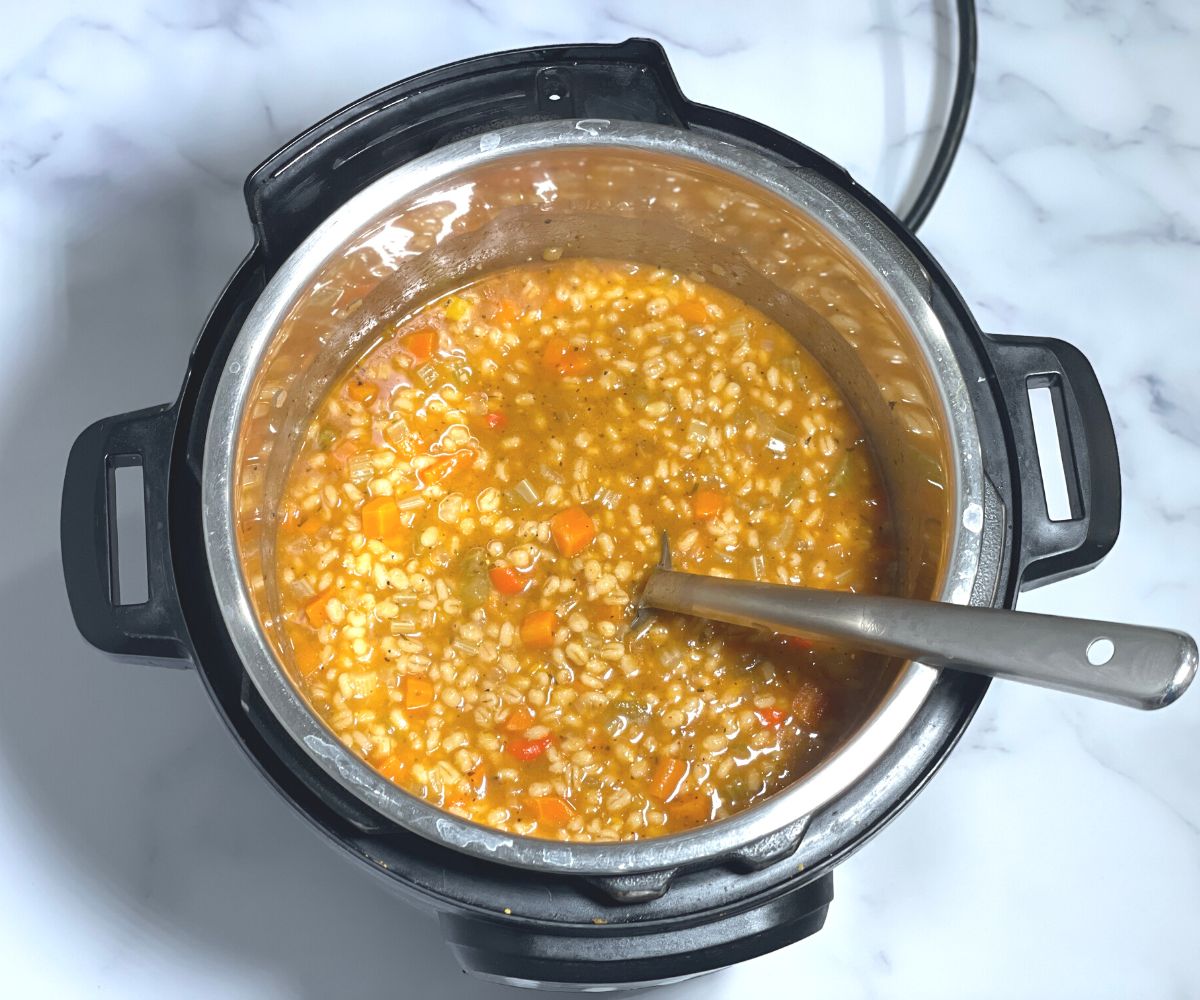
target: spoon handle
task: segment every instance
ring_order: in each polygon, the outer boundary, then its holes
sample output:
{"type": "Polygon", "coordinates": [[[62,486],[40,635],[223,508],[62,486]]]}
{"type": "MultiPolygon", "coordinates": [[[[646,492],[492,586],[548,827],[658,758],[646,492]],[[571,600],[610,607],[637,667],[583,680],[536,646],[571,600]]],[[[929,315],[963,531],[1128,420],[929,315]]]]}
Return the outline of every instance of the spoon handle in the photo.
{"type": "Polygon", "coordinates": [[[641,600],[643,606],[795,635],[843,642],[856,648],[915,660],[939,668],[951,668],[1047,687],[1143,709],[1156,709],[1171,703],[1187,688],[1197,670],[1197,645],[1190,636],[1173,630],[892,597],[885,597],[725,579],[656,568],[646,581],[641,600]]]}

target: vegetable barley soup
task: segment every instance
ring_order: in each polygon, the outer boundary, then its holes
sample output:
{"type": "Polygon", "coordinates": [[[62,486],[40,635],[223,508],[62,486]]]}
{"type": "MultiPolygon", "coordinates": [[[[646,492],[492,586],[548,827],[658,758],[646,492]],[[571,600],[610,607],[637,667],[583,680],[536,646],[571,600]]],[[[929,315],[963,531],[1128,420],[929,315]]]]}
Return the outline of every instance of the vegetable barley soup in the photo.
{"type": "Polygon", "coordinates": [[[715,575],[867,592],[888,590],[894,555],[881,481],[856,419],[819,366],[784,330],[727,293],[652,266],[564,258],[491,275],[391,326],[324,400],[286,482],[277,553],[282,610],[305,697],[341,740],[393,782],[443,809],[508,832],[594,842],[677,832],[743,810],[812,768],[862,719],[881,666],[866,656],[665,614],[635,636],[631,605],[667,531],[678,568],[715,575]]]}

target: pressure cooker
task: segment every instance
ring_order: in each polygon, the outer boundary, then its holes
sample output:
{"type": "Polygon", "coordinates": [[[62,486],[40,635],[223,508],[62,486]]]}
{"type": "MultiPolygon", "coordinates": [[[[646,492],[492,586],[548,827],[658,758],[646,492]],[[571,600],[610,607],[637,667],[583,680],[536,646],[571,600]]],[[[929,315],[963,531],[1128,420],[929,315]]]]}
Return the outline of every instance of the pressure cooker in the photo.
{"type": "Polygon", "coordinates": [[[387,87],[329,116],[268,158],[245,182],[254,243],[203,323],[175,403],[102,419],[81,433],[68,458],[61,523],[64,571],[75,622],[89,642],[119,658],[196,669],[232,737],[297,812],[411,901],[436,913],[449,946],[467,972],[507,983],[581,989],[646,986],[725,967],[802,939],[821,928],[832,898],[832,870],[898,814],[952,750],[987,691],[986,679],[908,662],[858,732],[822,766],[765,802],[726,820],[667,837],[607,844],[576,844],[505,834],[445,813],[388,782],[338,742],[299,696],[270,631],[273,508],[284,472],[323,393],[384,317],[554,244],[569,254],[649,260],[704,275],[792,329],[846,393],[875,445],[896,513],[904,592],[964,604],[1012,608],[1019,591],[1088,570],[1113,547],[1120,522],[1120,480],[1113,428],[1096,376],[1080,351],[1057,339],[984,335],[936,259],[892,213],[828,158],[760,123],[685,99],[658,44],[631,42],[524,49],[457,62],[387,87]],[[115,566],[114,470],[130,464],[143,467],[149,598],[122,604],[115,566]],[[1054,402],[1072,512],[1064,521],[1049,518],[1034,436],[1029,389],[1049,388],[1054,402]],[[800,279],[803,255],[815,246],[839,253],[862,286],[833,311],[813,307],[823,290],[800,279]],[[367,254],[380,282],[361,294],[344,279],[344,267],[367,254]]]}

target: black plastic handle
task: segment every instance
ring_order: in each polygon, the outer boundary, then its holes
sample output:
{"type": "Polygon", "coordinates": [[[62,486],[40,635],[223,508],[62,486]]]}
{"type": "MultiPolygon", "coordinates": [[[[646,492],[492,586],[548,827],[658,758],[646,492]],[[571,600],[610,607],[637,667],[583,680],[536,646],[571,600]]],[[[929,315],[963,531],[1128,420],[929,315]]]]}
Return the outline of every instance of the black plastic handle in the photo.
{"type": "Polygon", "coordinates": [[[1026,589],[1081,573],[1096,565],[1112,548],[1118,536],[1121,510],[1120,468],[1114,430],[1105,399],[1091,364],[1077,348],[1060,340],[1028,337],[988,336],[989,351],[1012,424],[1020,482],[1021,509],[1019,547],[1022,587],[1026,589]],[[1072,518],[1054,521],[1049,516],[1035,437],[1029,390],[1044,387],[1051,389],[1072,518]]]}
{"type": "Polygon", "coordinates": [[[273,271],[331,211],[396,166],[450,142],[517,122],[579,118],[606,118],[680,125],[684,100],[661,45],[648,39],[631,39],[622,43],[544,46],[483,55],[442,66],[383,88],[340,110],[308,129],[255,169],[246,182],[245,194],[256,236],[269,270],[273,271]]]}
{"type": "Polygon", "coordinates": [[[102,419],[85,429],[76,440],[69,455],[64,483],[60,527],[63,567],[70,606],[80,633],[97,648],[126,659],[136,659],[187,667],[186,634],[171,565],[167,524],[168,478],[171,448],[177,413],[174,407],[165,405],[102,419]],[[137,604],[120,604],[117,576],[117,547],[114,473],[117,468],[141,464],[143,471],[147,567],[147,601],[137,604]]]}
{"type": "Polygon", "coordinates": [[[823,926],[834,891],[831,873],[791,887],[768,900],[740,910],[728,909],[683,922],[605,922],[602,918],[588,925],[561,924],[553,929],[518,918],[497,919],[464,912],[445,911],[439,915],[443,934],[463,969],[483,979],[508,985],[570,991],[585,989],[641,989],[717,970],[768,953],[816,933],[823,926]]]}

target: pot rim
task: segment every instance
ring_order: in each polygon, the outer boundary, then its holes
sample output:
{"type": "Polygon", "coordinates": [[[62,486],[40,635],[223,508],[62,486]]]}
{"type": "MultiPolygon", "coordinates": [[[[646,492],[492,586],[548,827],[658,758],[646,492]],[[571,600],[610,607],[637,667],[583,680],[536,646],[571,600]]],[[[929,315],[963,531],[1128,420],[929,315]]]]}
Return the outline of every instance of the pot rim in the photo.
{"type": "Polygon", "coordinates": [[[507,833],[455,816],[399,788],[342,745],[301,696],[275,652],[253,608],[236,540],[234,488],[238,439],[257,373],[281,321],[331,256],[363,226],[406,197],[471,167],[561,147],[622,149],[688,160],[752,181],[815,220],[870,272],[904,317],[924,357],[942,404],[956,488],[948,522],[951,535],[939,598],[950,603],[969,604],[981,563],[984,480],[978,430],[965,382],[942,325],[920,289],[923,272],[909,256],[881,240],[879,220],[847,192],[758,148],[671,126],[601,120],[560,120],[507,127],[442,146],[391,171],[342,205],[308,236],[267,283],[235,338],[216,389],[205,438],[201,490],[205,544],[218,603],[236,651],[261,697],[292,739],[334,780],[376,811],[407,830],[477,858],[544,872],[581,875],[617,875],[682,867],[732,854],[811,815],[860,779],[908,727],[940,674],[935,668],[912,661],[871,716],[848,741],[812,771],[754,807],[691,831],[641,840],[600,843],[561,842],[507,833]]]}

